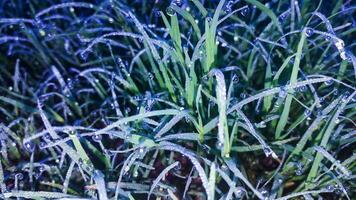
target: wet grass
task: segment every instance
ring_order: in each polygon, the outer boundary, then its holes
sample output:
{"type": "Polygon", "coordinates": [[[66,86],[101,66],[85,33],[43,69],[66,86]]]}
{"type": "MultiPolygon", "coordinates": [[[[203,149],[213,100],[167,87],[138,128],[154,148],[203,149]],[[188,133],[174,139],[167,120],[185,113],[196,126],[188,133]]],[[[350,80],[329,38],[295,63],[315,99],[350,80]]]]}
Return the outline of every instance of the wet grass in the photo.
{"type": "Polygon", "coordinates": [[[319,199],[352,199],[355,195],[355,85],[356,72],[355,49],[355,6],[349,1],[265,1],[249,0],[219,1],[183,0],[163,1],[144,0],[138,1],[43,1],[35,0],[25,1],[5,0],[0,2],[0,141],[1,152],[0,175],[1,198],[34,199],[137,199],[319,199]]]}

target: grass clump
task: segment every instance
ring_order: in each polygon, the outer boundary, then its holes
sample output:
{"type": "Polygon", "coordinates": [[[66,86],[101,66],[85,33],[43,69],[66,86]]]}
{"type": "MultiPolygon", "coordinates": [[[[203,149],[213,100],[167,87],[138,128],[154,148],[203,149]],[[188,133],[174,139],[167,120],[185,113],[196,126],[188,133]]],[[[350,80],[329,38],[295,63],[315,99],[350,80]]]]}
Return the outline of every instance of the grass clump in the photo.
{"type": "Polygon", "coordinates": [[[156,1],[151,0],[133,1],[124,0],[84,1],[23,1],[5,0],[0,3],[0,132],[0,177],[1,199],[36,199],[208,199],[352,199],[355,195],[355,84],[356,72],[354,52],[355,19],[352,1],[259,1],[255,0],[213,1],[190,0],[156,1]]]}

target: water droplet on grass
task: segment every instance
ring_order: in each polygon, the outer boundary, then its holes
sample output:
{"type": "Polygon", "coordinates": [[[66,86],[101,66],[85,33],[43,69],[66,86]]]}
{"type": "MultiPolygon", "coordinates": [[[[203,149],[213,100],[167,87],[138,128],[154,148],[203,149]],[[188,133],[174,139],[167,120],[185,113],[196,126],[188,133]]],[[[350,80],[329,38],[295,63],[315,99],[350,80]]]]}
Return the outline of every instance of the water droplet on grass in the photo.
{"type": "Polygon", "coordinates": [[[40,149],[44,149],[47,144],[45,143],[47,142],[40,142],[39,147],[40,149]]]}
{"type": "Polygon", "coordinates": [[[172,16],[174,16],[176,13],[172,6],[168,6],[170,7],[167,7],[166,11],[167,15],[172,16]]]}
{"type": "Polygon", "coordinates": [[[44,37],[46,34],[46,32],[42,29],[40,29],[39,32],[40,36],[44,37]]]}
{"type": "Polygon", "coordinates": [[[302,93],[307,91],[307,87],[304,85],[302,87],[301,85],[298,89],[301,93],[302,91],[302,93]]]}
{"type": "Polygon", "coordinates": [[[331,192],[335,190],[335,189],[333,185],[329,184],[330,185],[327,185],[326,189],[331,192]]]}
{"type": "Polygon", "coordinates": [[[80,54],[80,58],[84,61],[86,61],[88,57],[88,54],[85,52],[81,52],[80,54]]]}
{"type": "Polygon", "coordinates": [[[296,169],[298,170],[295,170],[295,174],[298,176],[302,175],[303,173],[304,172],[300,169],[296,169]]]}
{"type": "Polygon", "coordinates": [[[338,89],[335,89],[333,93],[334,96],[337,96],[339,93],[338,89]]]}
{"type": "Polygon", "coordinates": [[[334,82],[332,79],[327,81],[326,80],[325,85],[329,86],[333,84],[334,82]]]}
{"type": "Polygon", "coordinates": [[[239,199],[243,197],[245,192],[243,189],[239,188],[238,188],[235,193],[236,198],[238,198],[239,199]]]}
{"type": "Polygon", "coordinates": [[[218,141],[216,144],[217,148],[219,149],[223,147],[224,146],[222,142],[218,141]]]}
{"type": "Polygon", "coordinates": [[[93,141],[98,142],[100,142],[102,140],[102,136],[100,135],[93,135],[92,137],[93,141]]]}
{"type": "Polygon", "coordinates": [[[245,8],[241,11],[241,15],[244,16],[246,16],[249,12],[249,8],[247,7],[245,8]]]}
{"type": "Polygon", "coordinates": [[[44,166],[40,166],[39,169],[40,173],[41,172],[45,171],[45,167],[44,166]]]}
{"type": "Polygon", "coordinates": [[[182,169],[182,165],[179,161],[177,165],[174,169],[176,170],[177,170],[177,171],[182,169]]]}
{"type": "Polygon", "coordinates": [[[153,80],[154,77],[153,77],[152,73],[148,73],[148,78],[149,80],[153,80]]]}
{"type": "Polygon", "coordinates": [[[314,34],[314,30],[311,28],[307,28],[305,32],[306,36],[309,37],[313,35],[314,34]]]}
{"type": "Polygon", "coordinates": [[[31,153],[34,151],[35,147],[34,143],[30,142],[26,142],[24,145],[25,150],[31,153]]]}
{"type": "Polygon", "coordinates": [[[268,199],[268,197],[269,195],[267,190],[265,189],[263,189],[260,191],[262,195],[263,196],[266,198],[264,199],[268,199]]]}
{"type": "Polygon", "coordinates": [[[233,39],[236,43],[238,40],[238,36],[236,34],[233,39]]]}
{"type": "Polygon", "coordinates": [[[336,119],[335,120],[335,124],[339,124],[340,123],[340,119],[338,118],[336,119]]]}
{"type": "Polygon", "coordinates": [[[174,2],[173,3],[180,7],[181,6],[183,5],[183,0],[174,0],[174,2]]]}
{"type": "Polygon", "coordinates": [[[278,95],[280,98],[285,98],[287,96],[287,92],[285,88],[283,88],[285,87],[281,88],[281,90],[278,95]]]}
{"type": "Polygon", "coordinates": [[[304,116],[309,117],[311,115],[311,111],[309,110],[305,110],[304,112],[304,116]]]}
{"type": "Polygon", "coordinates": [[[16,176],[18,180],[22,180],[24,177],[25,176],[21,173],[18,173],[14,175],[16,176]]]}
{"type": "Polygon", "coordinates": [[[266,147],[263,148],[263,151],[266,157],[268,157],[272,155],[273,153],[272,149],[266,146],[266,147]]]}
{"type": "Polygon", "coordinates": [[[266,123],[263,121],[262,121],[258,124],[259,128],[265,128],[266,127],[266,123]]]}
{"type": "Polygon", "coordinates": [[[239,82],[239,78],[236,74],[234,75],[233,75],[232,79],[234,84],[238,83],[239,82]]]}
{"type": "Polygon", "coordinates": [[[342,102],[346,102],[350,94],[351,93],[347,91],[347,92],[344,93],[342,97],[342,102]]]}
{"type": "Polygon", "coordinates": [[[279,17],[279,21],[282,22],[284,22],[286,18],[286,14],[281,14],[279,17]]]}

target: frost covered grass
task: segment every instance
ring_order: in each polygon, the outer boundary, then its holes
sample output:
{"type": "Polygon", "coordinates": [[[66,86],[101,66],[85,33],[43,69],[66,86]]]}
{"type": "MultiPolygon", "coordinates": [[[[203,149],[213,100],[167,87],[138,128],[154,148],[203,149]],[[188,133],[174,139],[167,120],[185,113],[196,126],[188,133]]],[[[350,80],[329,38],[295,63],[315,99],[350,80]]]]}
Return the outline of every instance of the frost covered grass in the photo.
{"type": "Polygon", "coordinates": [[[26,1],[2,0],[0,4],[0,177],[1,199],[137,199],[205,199],[209,200],[220,199],[351,199],[356,196],[355,173],[356,169],[355,138],[356,93],[355,26],[355,6],[352,1],[250,0],[209,1],[201,0],[100,0],[76,1],[30,0],[26,1]]]}

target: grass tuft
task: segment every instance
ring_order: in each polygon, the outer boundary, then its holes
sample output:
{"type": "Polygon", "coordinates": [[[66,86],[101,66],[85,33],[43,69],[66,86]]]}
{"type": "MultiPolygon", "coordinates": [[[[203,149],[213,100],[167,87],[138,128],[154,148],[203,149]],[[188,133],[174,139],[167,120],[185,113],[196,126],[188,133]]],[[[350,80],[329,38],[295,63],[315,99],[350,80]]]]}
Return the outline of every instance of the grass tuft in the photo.
{"type": "Polygon", "coordinates": [[[355,7],[351,1],[317,1],[231,0],[227,1],[179,0],[166,1],[152,0],[95,0],[79,1],[65,0],[25,1],[3,0],[0,4],[0,126],[0,199],[97,199],[101,200],[122,199],[136,200],[167,199],[228,199],[354,199],[356,188],[355,181],[356,159],[355,152],[356,76],[355,41],[355,7]]]}

